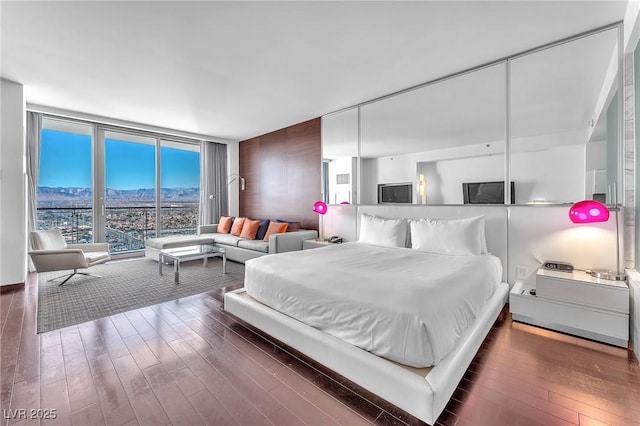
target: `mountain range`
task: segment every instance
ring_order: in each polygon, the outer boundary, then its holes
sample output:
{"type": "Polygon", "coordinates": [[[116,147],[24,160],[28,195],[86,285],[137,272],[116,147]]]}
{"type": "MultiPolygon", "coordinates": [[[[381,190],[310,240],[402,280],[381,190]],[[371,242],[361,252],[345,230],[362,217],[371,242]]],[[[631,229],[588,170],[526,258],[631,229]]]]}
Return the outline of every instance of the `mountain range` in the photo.
{"type": "MultiPolygon", "coordinates": [[[[93,192],[91,188],[67,187],[38,187],[38,191],[37,198],[39,206],[45,204],[52,207],[56,203],[61,202],[65,204],[70,202],[74,202],[80,204],[91,204],[93,192]]],[[[120,203],[124,202],[137,203],[151,203],[155,201],[155,189],[151,188],[144,188],[129,190],[106,188],[106,201],[120,203]]],[[[172,203],[195,203],[199,202],[200,192],[199,188],[162,188],[161,193],[162,201],[172,203]]]]}

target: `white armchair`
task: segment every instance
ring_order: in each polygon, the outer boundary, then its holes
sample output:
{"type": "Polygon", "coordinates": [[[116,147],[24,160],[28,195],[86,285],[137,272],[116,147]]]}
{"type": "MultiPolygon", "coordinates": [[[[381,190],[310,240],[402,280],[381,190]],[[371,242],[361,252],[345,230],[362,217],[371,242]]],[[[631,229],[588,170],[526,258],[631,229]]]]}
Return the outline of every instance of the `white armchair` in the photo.
{"type": "Polygon", "coordinates": [[[44,231],[33,231],[29,234],[32,249],[29,254],[37,272],[44,272],[66,270],[73,270],[73,272],[59,277],[54,278],[49,281],[65,278],[59,285],[63,285],[72,277],[77,274],[99,277],[99,275],[92,274],[84,272],[78,272],[78,269],[85,269],[97,264],[110,260],[108,244],[104,243],[82,244],[66,244],[63,236],[59,229],[55,228],[44,231]]]}

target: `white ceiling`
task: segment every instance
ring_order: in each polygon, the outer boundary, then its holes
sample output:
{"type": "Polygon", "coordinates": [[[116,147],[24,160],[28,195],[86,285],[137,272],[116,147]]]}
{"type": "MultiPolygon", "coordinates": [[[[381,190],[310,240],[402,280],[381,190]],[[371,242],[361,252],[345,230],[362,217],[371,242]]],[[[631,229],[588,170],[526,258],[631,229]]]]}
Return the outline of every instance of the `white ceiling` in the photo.
{"type": "Polygon", "coordinates": [[[421,83],[622,19],[627,1],[490,1],[292,2],[56,2],[1,2],[1,76],[25,85],[26,99],[30,103],[235,140],[244,140],[421,83]]]}

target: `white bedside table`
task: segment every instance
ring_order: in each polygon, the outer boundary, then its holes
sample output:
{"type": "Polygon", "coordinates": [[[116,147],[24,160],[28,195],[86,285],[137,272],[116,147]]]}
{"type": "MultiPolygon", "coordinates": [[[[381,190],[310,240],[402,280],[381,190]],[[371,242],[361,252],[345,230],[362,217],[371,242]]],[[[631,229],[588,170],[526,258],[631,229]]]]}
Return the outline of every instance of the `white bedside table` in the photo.
{"type": "Polygon", "coordinates": [[[303,242],[302,249],[304,250],[317,248],[324,247],[334,244],[326,240],[321,240],[312,239],[308,240],[304,240],[303,242]]]}
{"type": "Polygon", "coordinates": [[[539,269],[536,276],[536,296],[529,294],[532,287],[517,281],[510,293],[510,309],[514,320],[555,330],[627,348],[629,336],[629,290],[626,282],[613,281],[594,278],[583,271],[562,272],[539,269]]]}

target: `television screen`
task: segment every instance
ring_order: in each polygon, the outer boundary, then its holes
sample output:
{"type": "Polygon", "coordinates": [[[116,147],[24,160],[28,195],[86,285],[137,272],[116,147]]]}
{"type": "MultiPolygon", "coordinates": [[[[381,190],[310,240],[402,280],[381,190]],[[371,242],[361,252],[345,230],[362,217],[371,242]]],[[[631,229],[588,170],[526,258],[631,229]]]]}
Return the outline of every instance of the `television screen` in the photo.
{"type": "MultiPolygon", "coordinates": [[[[497,182],[487,182],[463,183],[463,194],[464,204],[505,204],[504,187],[504,181],[497,182]]],[[[510,188],[512,204],[515,200],[515,183],[511,181],[510,188]]]]}
{"type": "Polygon", "coordinates": [[[413,185],[409,183],[410,184],[378,184],[378,203],[412,203],[413,189],[412,190],[413,185]]]}

